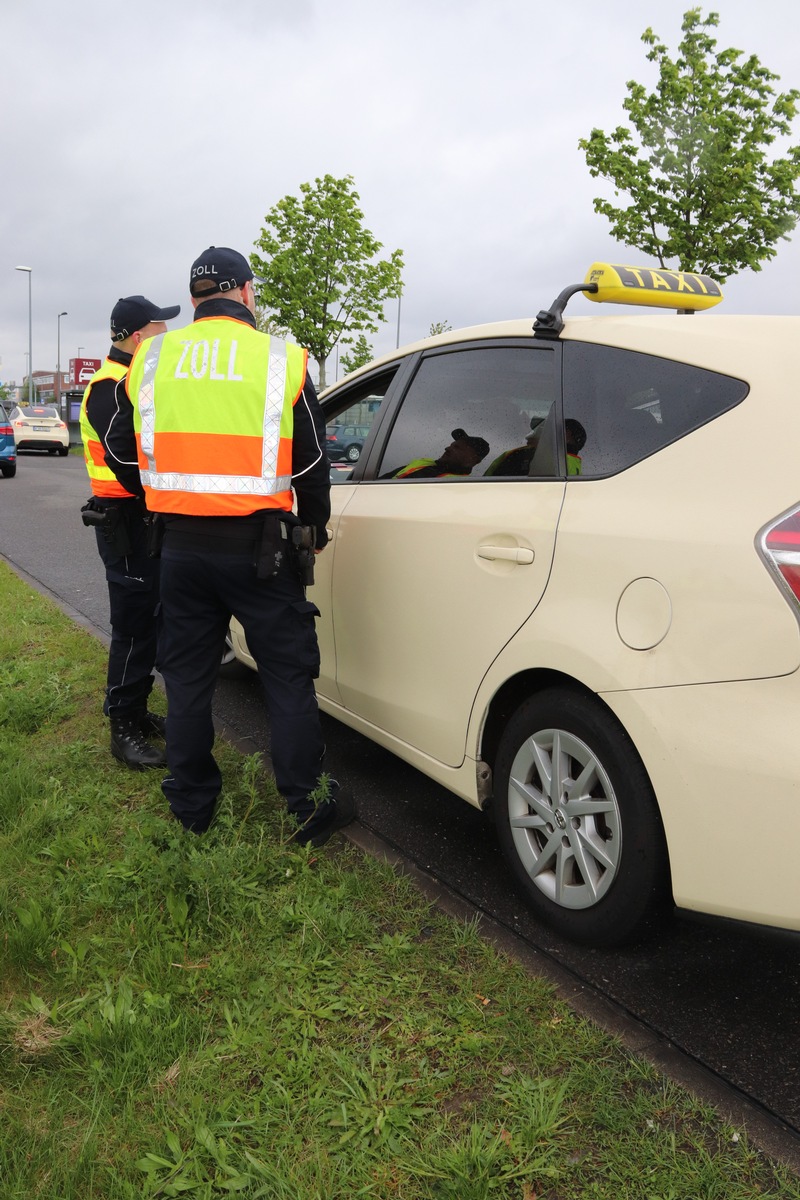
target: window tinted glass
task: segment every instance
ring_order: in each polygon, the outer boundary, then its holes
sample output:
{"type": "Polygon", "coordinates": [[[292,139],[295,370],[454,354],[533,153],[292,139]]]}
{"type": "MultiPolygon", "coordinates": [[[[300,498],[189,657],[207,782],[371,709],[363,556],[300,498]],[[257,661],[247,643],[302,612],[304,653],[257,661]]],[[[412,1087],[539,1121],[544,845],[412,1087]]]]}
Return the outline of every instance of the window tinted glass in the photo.
{"type": "Polygon", "coordinates": [[[569,469],[571,473],[595,477],[619,472],[668,445],[740,403],[749,388],[742,381],[684,364],[640,353],[568,341],[564,346],[564,409],[569,453],[569,428],[584,441],[569,469]]]}
{"type": "Polygon", "coordinates": [[[556,355],[552,348],[497,347],[458,350],[424,358],[414,376],[394,425],[380,469],[380,477],[406,480],[491,478],[551,473],[552,455],[548,470],[539,470],[534,462],[538,439],[556,396],[556,355]]]}
{"type": "Polygon", "coordinates": [[[360,457],[373,423],[399,365],[389,370],[362,380],[341,391],[324,404],[327,451],[331,466],[331,483],[345,483],[351,476],[353,467],[360,457]]]}

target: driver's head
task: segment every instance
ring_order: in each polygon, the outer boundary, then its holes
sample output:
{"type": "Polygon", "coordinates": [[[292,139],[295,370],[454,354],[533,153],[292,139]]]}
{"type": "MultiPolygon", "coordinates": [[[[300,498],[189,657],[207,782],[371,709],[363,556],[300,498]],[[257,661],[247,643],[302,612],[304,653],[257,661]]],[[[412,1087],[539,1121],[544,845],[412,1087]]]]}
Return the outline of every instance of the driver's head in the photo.
{"type": "Polygon", "coordinates": [[[446,447],[437,461],[440,466],[450,472],[466,474],[489,453],[489,445],[483,438],[469,435],[461,428],[452,431],[453,442],[446,447]]]}

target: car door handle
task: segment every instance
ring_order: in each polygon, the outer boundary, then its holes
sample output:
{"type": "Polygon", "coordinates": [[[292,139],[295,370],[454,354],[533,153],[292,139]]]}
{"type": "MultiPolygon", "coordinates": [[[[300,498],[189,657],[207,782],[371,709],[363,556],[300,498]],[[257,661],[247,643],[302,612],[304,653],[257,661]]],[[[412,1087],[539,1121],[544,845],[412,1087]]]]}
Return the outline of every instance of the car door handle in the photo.
{"type": "Polygon", "coordinates": [[[522,565],[527,565],[534,562],[534,550],[523,547],[511,547],[487,545],[480,545],[477,551],[479,557],[489,560],[499,560],[510,561],[522,565]]]}

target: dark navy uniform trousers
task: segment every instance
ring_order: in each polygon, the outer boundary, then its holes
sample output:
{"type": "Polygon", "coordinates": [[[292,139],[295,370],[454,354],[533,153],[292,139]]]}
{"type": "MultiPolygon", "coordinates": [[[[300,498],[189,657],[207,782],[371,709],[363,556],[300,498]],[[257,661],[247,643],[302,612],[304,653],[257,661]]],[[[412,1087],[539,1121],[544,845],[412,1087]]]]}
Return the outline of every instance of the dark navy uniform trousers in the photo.
{"type": "Polygon", "coordinates": [[[110,606],[111,640],[108,663],[106,692],[103,709],[106,716],[119,717],[145,711],[154,681],[153,669],[156,663],[159,626],[159,561],[147,556],[147,527],[143,518],[143,509],[137,500],[112,502],[120,507],[130,543],[130,552],[123,555],[110,545],[100,528],[95,528],[98,550],[105,567],[110,606]]]}
{"type": "Polygon", "coordinates": [[[319,782],[324,748],[313,681],[319,673],[319,653],[314,621],[319,610],[307,599],[295,567],[285,555],[276,576],[258,580],[253,554],[187,549],[167,528],[161,558],[161,589],[163,628],[159,666],[165,682],[168,704],[166,737],[169,775],[161,785],[173,813],[186,827],[200,833],[208,827],[222,782],[213,751],[212,701],[231,613],[243,625],[249,650],[257,664],[270,718],[272,762],[277,785],[295,822],[304,823],[316,809],[309,796],[319,782]]]}

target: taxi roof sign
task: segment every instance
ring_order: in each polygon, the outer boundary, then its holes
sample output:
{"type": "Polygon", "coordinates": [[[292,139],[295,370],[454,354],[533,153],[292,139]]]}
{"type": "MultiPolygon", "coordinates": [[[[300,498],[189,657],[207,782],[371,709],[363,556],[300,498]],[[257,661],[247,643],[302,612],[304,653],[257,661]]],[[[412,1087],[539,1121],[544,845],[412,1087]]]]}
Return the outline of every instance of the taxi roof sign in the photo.
{"type": "Polygon", "coordinates": [[[706,309],[717,304],[724,298],[719,284],[709,276],[694,273],[657,268],[628,266],[596,262],[589,268],[584,283],[596,285],[596,290],[586,288],[587,297],[594,302],[608,302],[677,309],[685,312],[706,309]]]}

